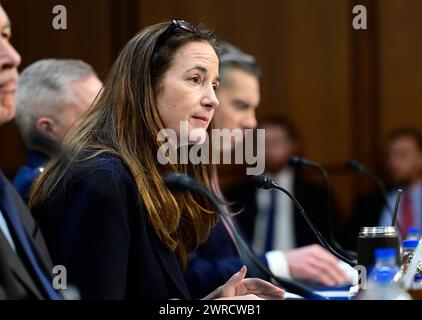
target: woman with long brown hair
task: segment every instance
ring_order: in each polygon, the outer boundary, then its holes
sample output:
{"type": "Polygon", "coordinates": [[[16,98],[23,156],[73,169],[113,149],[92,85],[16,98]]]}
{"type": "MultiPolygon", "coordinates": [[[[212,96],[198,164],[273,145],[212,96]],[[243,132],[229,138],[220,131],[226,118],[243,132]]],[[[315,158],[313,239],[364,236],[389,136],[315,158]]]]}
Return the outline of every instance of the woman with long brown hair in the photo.
{"type": "MultiPolygon", "coordinates": [[[[216,39],[209,31],[197,28],[183,21],[174,20],[146,28],[129,41],[115,62],[101,93],[89,111],[66,138],[61,153],[50,162],[32,188],[30,206],[39,221],[54,262],[67,268],[68,281],[80,289],[82,298],[106,298],[111,299],[134,298],[159,299],[190,297],[181,271],[187,262],[187,255],[206,239],[217,218],[212,206],[203,196],[188,194],[174,195],[163,184],[162,177],[167,172],[179,172],[189,175],[212,190],[212,166],[171,163],[162,166],[157,160],[157,152],[160,148],[159,133],[164,128],[171,129],[180,137],[180,122],[186,123],[188,132],[208,130],[215,109],[219,104],[214,91],[218,85],[218,49],[216,39]]],[[[243,279],[247,270],[243,269],[208,297],[213,298],[254,294],[266,298],[281,298],[283,291],[260,279],[243,279]]]]}

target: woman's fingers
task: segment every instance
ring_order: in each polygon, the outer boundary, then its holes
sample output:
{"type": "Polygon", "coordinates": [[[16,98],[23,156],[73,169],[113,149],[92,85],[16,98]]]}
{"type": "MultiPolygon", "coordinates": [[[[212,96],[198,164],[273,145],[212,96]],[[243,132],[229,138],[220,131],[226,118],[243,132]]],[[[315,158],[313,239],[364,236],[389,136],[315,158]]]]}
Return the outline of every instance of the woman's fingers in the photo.
{"type": "Polygon", "coordinates": [[[236,273],[226,282],[225,286],[237,286],[245,278],[247,271],[247,269],[245,265],[240,269],[240,271],[236,273]]]}
{"type": "Polygon", "coordinates": [[[255,278],[249,278],[243,280],[243,284],[247,290],[248,295],[249,294],[256,294],[260,296],[264,296],[269,297],[272,299],[282,299],[284,296],[285,291],[282,289],[268,282],[261,279],[255,278]]]}

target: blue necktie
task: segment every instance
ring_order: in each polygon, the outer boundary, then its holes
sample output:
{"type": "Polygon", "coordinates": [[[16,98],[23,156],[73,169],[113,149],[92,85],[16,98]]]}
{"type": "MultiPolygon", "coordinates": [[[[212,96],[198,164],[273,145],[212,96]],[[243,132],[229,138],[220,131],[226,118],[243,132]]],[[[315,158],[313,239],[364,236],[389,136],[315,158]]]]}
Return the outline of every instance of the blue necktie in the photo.
{"type": "Polygon", "coordinates": [[[27,235],[22,225],[15,207],[11,200],[12,196],[7,189],[6,179],[0,170],[0,209],[2,212],[9,225],[15,235],[15,244],[20,246],[28,261],[49,299],[54,300],[58,300],[62,299],[54,289],[50,281],[44,273],[41,268],[31,245],[27,237],[27,235]]]}
{"type": "Polygon", "coordinates": [[[267,222],[267,229],[265,245],[265,252],[267,252],[273,250],[274,231],[276,208],[276,202],[277,190],[275,189],[271,189],[270,192],[270,203],[268,211],[267,222]]]}

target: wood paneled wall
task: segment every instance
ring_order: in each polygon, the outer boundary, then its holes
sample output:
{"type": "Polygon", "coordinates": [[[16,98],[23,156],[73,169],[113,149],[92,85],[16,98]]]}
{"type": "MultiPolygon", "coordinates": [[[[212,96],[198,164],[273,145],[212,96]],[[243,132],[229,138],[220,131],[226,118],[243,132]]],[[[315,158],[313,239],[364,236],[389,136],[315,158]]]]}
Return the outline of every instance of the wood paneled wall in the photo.
{"type": "MultiPolygon", "coordinates": [[[[419,39],[422,32],[422,2],[418,0],[298,0],[263,1],[249,0],[207,0],[203,1],[139,0],[116,1],[112,0],[62,0],[68,11],[68,30],[57,31],[52,28],[52,9],[57,1],[5,0],[4,5],[13,23],[13,42],[23,57],[23,67],[43,57],[80,58],[92,64],[102,78],[104,78],[119,50],[136,31],[147,25],[174,18],[182,18],[196,23],[202,22],[214,29],[220,37],[235,44],[245,51],[256,56],[263,68],[262,87],[262,103],[258,110],[260,117],[275,114],[288,116],[297,124],[305,144],[304,156],[324,164],[329,170],[333,188],[346,221],[355,195],[373,187],[366,179],[355,177],[344,169],[344,161],[353,156],[377,170],[381,169],[382,159],[381,146],[384,136],[393,128],[403,125],[411,125],[422,128],[421,102],[422,98],[422,44],[419,39]],[[368,11],[368,30],[353,30],[352,25],[352,7],[356,4],[364,4],[368,11]]],[[[0,165],[10,177],[25,160],[25,150],[12,123],[0,129],[1,158],[0,165]]]]}

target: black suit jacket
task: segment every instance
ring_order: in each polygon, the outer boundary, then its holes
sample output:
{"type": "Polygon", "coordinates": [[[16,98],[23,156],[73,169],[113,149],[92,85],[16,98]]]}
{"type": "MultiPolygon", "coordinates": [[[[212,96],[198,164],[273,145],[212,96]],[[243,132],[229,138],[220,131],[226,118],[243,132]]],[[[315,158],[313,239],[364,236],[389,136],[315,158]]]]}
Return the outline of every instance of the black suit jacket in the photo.
{"type": "Polygon", "coordinates": [[[129,169],[116,157],[109,154],[103,154],[90,160],[79,162],[66,174],[66,179],[56,189],[53,197],[49,198],[35,213],[38,218],[54,263],[65,266],[67,270],[68,282],[80,289],[82,299],[162,299],[177,298],[186,299],[190,298],[179,263],[174,252],[164,247],[151,227],[144,207],[129,169]]]}
{"type": "MultiPolygon", "coordinates": [[[[3,232],[0,231],[0,299],[42,299],[46,298],[45,293],[36,279],[29,264],[21,253],[20,255],[19,243],[13,233],[13,229],[9,227],[12,237],[17,247],[15,252],[11,247],[3,232]]],[[[20,197],[11,184],[6,180],[6,188],[12,196],[11,200],[15,207],[25,231],[38,259],[39,264],[46,275],[51,276],[53,267],[42,235],[38,226],[20,197]]]]}
{"type": "MultiPolygon", "coordinates": [[[[223,285],[231,276],[240,270],[243,265],[248,266],[248,277],[257,277],[269,281],[268,277],[260,271],[250,259],[244,256],[240,257],[235,245],[228,232],[220,220],[213,228],[207,241],[194,251],[189,257],[189,263],[185,275],[186,282],[191,293],[194,298],[201,298],[219,286],[223,285]]],[[[262,264],[268,267],[267,261],[264,254],[256,257],[262,264]]],[[[237,226],[232,226],[241,234],[241,232],[237,226]]]]}
{"type": "MultiPolygon", "coordinates": [[[[319,230],[326,236],[328,235],[328,210],[326,189],[322,187],[305,181],[299,178],[295,174],[294,187],[294,195],[303,207],[319,230]]],[[[237,221],[245,236],[251,242],[254,236],[255,220],[258,209],[256,196],[257,190],[255,186],[251,183],[245,183],[225,193],[226,199],[233,203],[233,210],[242,212],[237,215],[237,221]]],[[[296,246],[299,247],[319,242],[318,240],[298,210],[295,207],[294,222],[296,246]]],[[[336,209],[333,201],[329,201],[335,216],[336,209]]]]}

